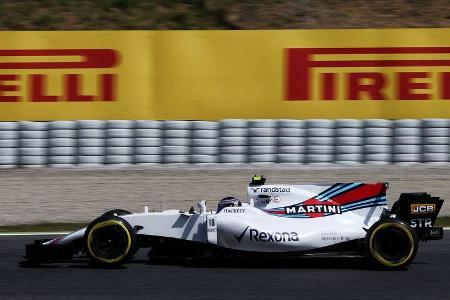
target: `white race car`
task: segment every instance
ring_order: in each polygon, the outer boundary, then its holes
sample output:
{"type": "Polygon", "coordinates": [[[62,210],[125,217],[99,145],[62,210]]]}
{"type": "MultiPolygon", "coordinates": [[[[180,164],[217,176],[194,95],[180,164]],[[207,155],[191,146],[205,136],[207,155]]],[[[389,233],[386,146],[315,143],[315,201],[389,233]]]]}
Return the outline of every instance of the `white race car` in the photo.
{"type": "Polygon", "coordinates": [[[232,196],[221,200],[216,211],[207,211],[205,200],[198,203],[198,213],[193,208],[188,212],[173,210],[154,212],[132,213],[124,210],[111,210],[91,222],[87,227],[64,236],[49,240],[39,240],[26,246],[26,260],[33,263],[63,261],[86,255],[91,263],[103,266],[115,266],[123,264],[140,248],[149,247],[149,259],[157,257],[191,258],[200,257],[272,257],[276,256],[293,257],[329,254],[345,255],[349,254],[367,257],[373,262],[385,268],[397,268],[406,266],[415,258],[419,241],[443,238],[443,228],[432,227],[444,201],[437,197],[432,197],[426,193],[404,193],[391,209],[387,207],[386,195],[387,183],[340,183],[329,185],[266,185],[264,176],[254,176],[248,187],[248,203],[243,203],[232,196]]]}

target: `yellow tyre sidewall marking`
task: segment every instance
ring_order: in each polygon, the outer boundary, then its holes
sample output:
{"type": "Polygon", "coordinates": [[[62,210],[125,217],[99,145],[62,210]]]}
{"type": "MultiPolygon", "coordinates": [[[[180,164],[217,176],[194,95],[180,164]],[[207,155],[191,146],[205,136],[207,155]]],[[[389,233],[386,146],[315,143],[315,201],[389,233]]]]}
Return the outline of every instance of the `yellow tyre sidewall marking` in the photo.
{"type": "Polygon", "coordinates": [[[90,231],[88,235],[88,239],[87,244],[90,254],[98,260],[105,263],[111,263],[109,264],[115,263],[119,261],[125,257],[128,253],[131,247],[131,237],[129,232],[126,226],[122,223],[118,221],[114,220],[107,220],[109,221],[100,222],[94,225],[90,231]],[[106,259],[96,256],[94,252],[91,247],[92,240],[94,232],[99,229],[111,225],[113,225],[122,227],[126,233],[128,240],[128,244],[124,254],[116,258],[110,259],[106,259]]]}
{"type": "Polygon", "coordinates": [[[414,251],[414,239],[411,233],[404,225],[393,223],[384,223],[380,225],[372,232],[369,242],[369,248],[371,253],[378,261],[387,266],[392,267],[400,266],[400,265],[409,260],[412,255],[414,251]],[[412,246],[407,256],[399,262],[397,263],[393,263],[385,259],[379,254],[377,250],[373,248],[373,239],[376,233],[380,230],[390,226],[393,226],[402,229],[408,236],[410,242],[412,246]]]}

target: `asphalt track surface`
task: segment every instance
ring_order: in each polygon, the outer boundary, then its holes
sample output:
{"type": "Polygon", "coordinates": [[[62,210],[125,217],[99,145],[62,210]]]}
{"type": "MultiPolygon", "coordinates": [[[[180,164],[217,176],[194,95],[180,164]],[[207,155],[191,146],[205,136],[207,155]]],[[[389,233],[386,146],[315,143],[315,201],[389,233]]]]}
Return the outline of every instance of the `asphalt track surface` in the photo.
{"type": "Polygon", "coordinates": [[[68,263],[29,268],[22,267],[18,264],[23,254],[24,245],[34,239],[43,237],[17,236],[0,236],[0,299],[384,299],[450,299],[450,232],[446,230],[444,240],[422,243],[414,263],[406,270],[398,271],[384,271],[368,269],[364,263],[358,260],[327,259],[323,261],[317,260],[281,261],[249,263],[240,262],[232,263],[189,265],[184,264],[166,265],[151,265],[146,263],[145,253],[138,252],[137,260],[120,269],[92,269],[81,263],[76,264],[68,263]]]}

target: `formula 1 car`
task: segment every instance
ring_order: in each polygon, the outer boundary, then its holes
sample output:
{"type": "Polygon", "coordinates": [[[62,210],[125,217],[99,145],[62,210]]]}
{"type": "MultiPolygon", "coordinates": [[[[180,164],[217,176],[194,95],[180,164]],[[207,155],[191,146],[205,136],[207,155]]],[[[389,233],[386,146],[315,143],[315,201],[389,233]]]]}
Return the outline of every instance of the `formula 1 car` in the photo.
{"type": "Polygon", "coordinates": [[[87,227],[64,236],[49,240],[39,240],[27,246],[25,258],[29,261],[37,263],[69,260],[75,257],[86,255],[91,263],[102,266],[117,266],[126,263],[139,248],[149,247],[149,259],[156,257],[284,257],[299,257],[308,255],[351,254],[366,257],[375,264],[388,269],[402,268],[412,262],[417,252],[418,242],[443,238],[443,228],[432,227],[444,201],[425,193],[403,193],[389,210],[387,206],[386,195],[387,183],[338,183],[330,185],[266,185],[264,176],[254,176],[248,187],[248,202],[244,203],[233,197],[223,198],[216,211],[207,211],[205,201],[199,202],[199,213],[192,208],[188,213],[175,210],[155,212],[133,213],[121,209],[109,211],[91,222],[87,227]]]}

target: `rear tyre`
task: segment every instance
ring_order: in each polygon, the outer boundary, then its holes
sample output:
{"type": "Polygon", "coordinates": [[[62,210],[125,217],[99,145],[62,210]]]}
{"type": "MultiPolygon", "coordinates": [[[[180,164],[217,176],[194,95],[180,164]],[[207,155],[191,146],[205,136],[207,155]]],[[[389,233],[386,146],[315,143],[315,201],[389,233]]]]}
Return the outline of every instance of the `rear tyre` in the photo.
{"type": "Polygon", "coordinates": [[[418,244],[418,240],[416,235],[409,225],[399,220],[391,219],[389,220],[381,220],[372,225],[366,236],[366,244],[369,257],[377,266],[390,269],[398,269],[406,266],[412,262],[417,252],[418,244]]]}
{"type": "Polygon", "coordinates": [[[108,216],[106,217],[101,217],[90,223],[86,230],[84,237],[84,249],[92,264],[105,267],[109,266],[113,267],[123,265],[130,257],[136,248],[136,236],[132,227],[122,218],[115,216],[108,216]]]}

